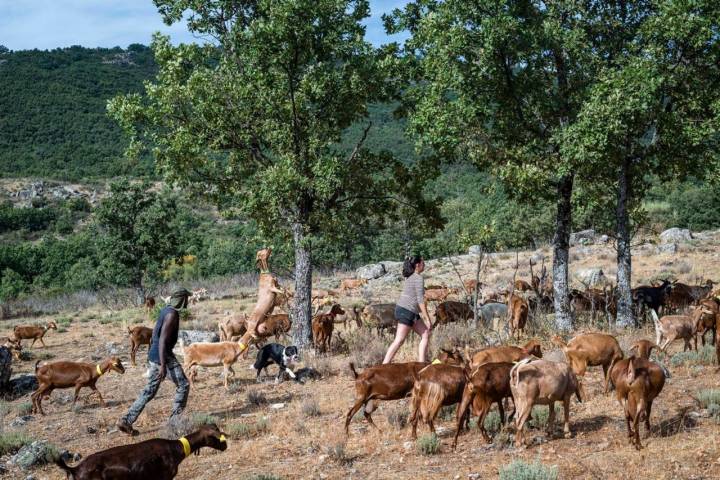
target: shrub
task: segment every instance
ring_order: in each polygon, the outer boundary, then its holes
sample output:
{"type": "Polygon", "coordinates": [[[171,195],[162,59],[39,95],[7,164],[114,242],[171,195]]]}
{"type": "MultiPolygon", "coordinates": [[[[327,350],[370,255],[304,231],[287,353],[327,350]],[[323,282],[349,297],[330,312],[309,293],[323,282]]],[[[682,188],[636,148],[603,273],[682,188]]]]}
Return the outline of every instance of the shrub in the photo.
{"type": "Polygon", "coordinates": [[[31,414],[32,408],[32,403],[30,402],[23,402],[18,405],[16,410],[18,414],[18,415],[22,416],[31,414]]]}
{"type": "Polygon", "coordinates": [[[407,424],[408,418],[408,414],[407,410],[403,409],[396,409],[390,411],[387,415],[387,419],[390,424],[399,430],[403,429],[407,424]]]}
{"type": "Polygon", "coordinates": [[[709,406],[713,404],[720,405],[720,389],[703,389],[705,390],[700,390],[694,398],[703,408],[709,408],[709,406]]]}
{"type": "Polygon", "coordinates": [[[501,427],[502,427],[499,412],[495,411],[490,411],[486,416],[484,422],[484,426],[487,431],[491,432],[495,432],[500,431],[501,427]]]}
{"type": "Polygon", "coordinates": [[[450,421],[454,419],[456,414],[457,405],[453,405],[451,406],[446,406],[442,407],[439,413],[439,416],[441,420],[446,421],[450,421]]]}
{"type": "Polygon", "coordinates": [[[716,361],[716,357],[715,348],[710,345],[706,345],[695,351],[689,351],[679,352],[672,356],[670,360],[670,364],[675,367],[682,366],[707,365],[713,365],[716,361]]]}
{"type": "Polygon", "coordinates": [[[535,463],[529,463],[519,460],[515,460],[506,467],[501,467],[499,474],[500,480],[556,480],[558,477],[558,470],[556,466],[550,467],[544,465],[537,460],[535,463]]]}
{"type": "Polygon", "coordinates": [[[351,464],[353,459],[349,456],[345,450],[345,444],[341,442],[335,444],[328,447],[327,453],[330,459],[339,465],[344,466],[351,464]]]}
{"type": "Polygon", "coordinates": [[[302,403],[301,408],[303,414],[307,417],[316,417],[321,415],[321,411],[318,402],[313,398],[309,398],[302,403]]]}
{"type": "Polygon", "coordinates": [[[347,340],[348,348],[351,359],[357,368],[363,368],[374,365],[381,364],[383,360],[389,344],[386,340],[375,335],[373,331],[367,328],[363,328],[358,330],[351,336],[347,340]]]}
{"type": "Polygon", "coordinates": [[[247,392],[247,399],[249,403],[258,406],[264,405],[268,403],[267,399],[261,391],[257,390],[251,390],[247,392]]]}
{"type": "Polygon", "coordinates": [[[416,444],[418,450],[421,454],[426,455],[432,455],[438,453],[440,449],[440,441],[436,434],[432,433],[421,436],[417,439],[416,444]]]}
{"type": "MultiPolygon", "coordinates": [[[[549,410],[547,406],[543,405],[539,406],[534,406],[532,412],[532,426],[538,429],[546,429],[548,425],[549,415],[549,410]]],[[[556,404],[555,407],[555,413],[556,421],[563,414],[563,408],[556,404]]]]}
{"type": "Polygon", "coordinates": [[[220,422],[219,418],[212,415],[208,413],[195,413],[192,417],[192,422],[196,428],[203,425],[214,424],[219,424],[220,422]]]}
{"type": "Polygon", "coordinates": [[[34,440],[22,432],[6,432],[1,434],[0,435],[0,456],[16,453],[22,446],[29,444],[34,440]]]}
{"type": "Polygon", "coordinates": [[[257,436],[269,432],[269,422],[264,416],[253,423],[233,423],[226,426],[224,431],[233,438],[248,438],[257,436]]]}

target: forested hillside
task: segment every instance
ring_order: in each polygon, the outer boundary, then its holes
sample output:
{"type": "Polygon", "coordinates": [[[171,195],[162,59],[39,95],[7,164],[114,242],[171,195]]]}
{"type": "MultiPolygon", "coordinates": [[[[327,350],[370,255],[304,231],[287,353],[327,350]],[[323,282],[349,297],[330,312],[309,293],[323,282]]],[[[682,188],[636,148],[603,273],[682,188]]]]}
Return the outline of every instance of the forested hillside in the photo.
{"type": "MultiPolygon", "coordinates": [[[[152,79],[156,70],[151,50],[141,45],[131,45],[127,50],[72,48],[43,51],[8,52],[0,46],[0,177],[89,181],[107,188],[106,181],[122,176],[150,179],[155,178],[152,160],[147,154],[135,163],[122,156],[129,140],[106,112],[107,100],[121,93],[141,91],[144,81],[152,79]]],[[[409,241],[415,250],[432,257],[458,253],[481,241],[500,249],[534,246],[551,240],[554,224],[554,205],[540,193],[522,201],[511,198],[500,180],[468,163],[445,165],[439,176],[426,187],[427,197],[439,197],[444,226],[439,230],[429,229],[422,218],[401,217],[388,226],[372,222],[354,227],[339,236],[316,239],[313,263],[322,268],[350,267],[380,259],[400,259],[409,241]]],[[[99,272],[109,273],[102,261],[95,207],[84,201],[37,198],[21,209],[0,194],[0,268],[2,275],[0,297],[11,298],[32,292],[63,291],[113,284],[129,285],[122,271],[114,277],[99,278],[99,272]]],[[[287,239],[282,232],[269,238],[260,234],[257,224],[245,218],[226,214],[220,223],[215,211],[181,194],[173,193],[172,201],[178,215],[166,220],[178,233],[172,254],[153,265],[155,280],[204,278],[254,270],[251,257],[255,247],[266,242],[276,245],[276,265],[289,268],[294,258],[287,239]],[[184,255],[192,255],[192,264],[178,265],[184,255]]],[[[649,177],[653,185],[645,205],[645,225],[657,229],[676,225],[701,230],[720,227],[720,193],[702,178],[680,183],[662,184],[649,177]]],[[[371,105],[371,126],[365,146],[374,151],[390,151],[405,164],[412,164],[416,157],[414,143],[405,135],[403,120],[394,118],[392,105],[371,105]]],[[[579,189],[575,203],[574,230],[591,227],[612,234],[613,211],[601,216],[596,205],[587,205],[579,189]]],[[[348,150],[367,124],[351,126],[341,145],[348,150]]]]}

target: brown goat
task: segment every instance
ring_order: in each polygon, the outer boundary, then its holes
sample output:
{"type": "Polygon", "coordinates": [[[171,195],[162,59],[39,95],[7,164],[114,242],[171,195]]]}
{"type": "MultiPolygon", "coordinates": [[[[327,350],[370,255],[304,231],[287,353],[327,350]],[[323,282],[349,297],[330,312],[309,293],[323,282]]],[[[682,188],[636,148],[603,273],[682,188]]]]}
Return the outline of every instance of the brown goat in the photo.
{"type": "Polygon", "coordinates": [[[631,346],[630,351],[632,354],[640,358],[649,359],[651,352],[653,348],[659,349],[658,345],[648,340],[642,339],[637,341],[631,346]]]}
{"type": "Polygon", "coordinates": [[[519,335],[523,333],[528,320],[529,308],[528,302],[520,296],[510,292],[507,302],[508,308],[508,323],[510,327],[510,336],[514,338],[516,333],[519,335]]]}
{"type": "Polygon", "coordinates": [[[369,327],[375,327],[379,335],[383,334],[387,330],[393,331],[397,325],[397,320],[395,319],[394,312],[396,305],[393,303],[387,303],[383,304],[376,304],[366,305],[361,312],[361,317],[363,324],[369,327]]]}
{"type": "Polygon", "coordinates": [[[355,380],[355,402],[346,415],[345,428],[345,433],[349,435],[349,426],[353,417],[360,409],[364,407],[363,413],[370,425],[379,430],[372,419],[371,414],[377,407],[377,400],[396,400],[404,398],[412,391],[414,380],[420,370],[426,367],[429,363],[418,362],[382,364],[366,368],[358,375],[352,361],[349,365],[355,380]]]}
{"type": "Polygon", "coordinates": [[[683,351],[692,350],[690,341],[694,339],[694,347],[697,352],[697,325],[690,316],[682,315],[666,315],[658,320],[657,315],[652,309],[650,312],[655,324],[656,336],[656,344],[658,344],[661,350],[665,351],[668,345],[676,339],[684,339],[684,347],[683,351]],[[662,338],[666,341],[661,344],[662,338]]]}
{"type": "Polygon", "coordinates": [[[43,347],[46,347],[43,338],[47,331],[51,329],[57,330],[57,326],[54,321],[50,321],[46,326],[14,326],[13,337],[17,344],[21,345],[21,341],[25,339],[27,340],[32,339],[31,348],[38,339],[39,339],[43,347]]]}
{"type": "Polygon", "coordinates": [[[715,344],[716,328],[716,324],[720,316],[720,304],[714,299],[706,299],[700,301],[698,306],[696,306],[692,313],[693,322],[695,323],[698,335],[700,335],[703,347],[706,343],[705,336],[708,331],[712,331],[711,342],[715,344]]]}
{"type": "Polygon", "coordinates": [[[156,303],[156,301],[154,297],[150,296],[146,297],[145,296],[144,304],[144,308],[147,314],[150,314],[155,307],[156,303]]]}
{"type": "Polygon", "coordinates": [[[444,325],[453,322],[465,322],[473,318],[473,310],[467,303],[455,301],[445,301],[438,305],[435,311],[436,320],[433,326],[433,328],[440,324],[444,325]]]}
{"type": "Polygon", "coordinates": [[[340,315],[335,316],[335,324],[342,323],[344,329],[347,329],[347,322],[349,321],[354,322],[358,329],[362,327],[362,322],[360,317],[361,313],[361,308],[356,305],[352,305],[354,306],[344,308],[346,314],[340,315]]]}
{"type": "Polygon", "coordinates": [[[576,376],[581,377],[585,375],[587,367],[602,366],[604,375],[604,392],[608,393],[609,374],[611,366],[617,361],[623,358],[624,354],[616,338],[611,335],[600,333],[585,333],[576,336],[566,344],[559,336],[555,335],[552,340],[562,348],[566,358],[576,376]]]}
{"type": "Polygon", "coordinates": [[[4,347],[8,348],[13,356],[17,360],[21,360],[22,347],[18,341],[11,337],[2,337],[0,341],[4,347]]]}
{"type": "Polygon", "coordinates": [[[130,348],[131,364],[136,367],[136,353],[141,345],[146,345],[150,346],[151,343],[153,330],[151,328],[143,326],[136,326],[131,329],[128,326],[128,330],[130,342],[130,348]]]}
{"type": "Polygon", "coordinates": [[[312,319],[312,332],[316,349],[325,352],[329,349],[334,327],[335,317],[338,315],[343,315],[346,313],[339,304],[334,304],[329,313],[317,315],[312,319]]]}
{"type": "Polygon", "coordinates": [[[345,292],[349,290],[353,290],[357,289],[361,287],[367,283],[367,279],[353,279],[350,278],[341,280],[340,291],[345,292]]]}
{"type": "Polygon", "coordinates": [[[521,279],[517,279],[516,281],[515,279],[514,286],[515,290],[522,291],[529,291],[533,290],[533,288],[531,284],[521,279]]]}
{"type": "Polygon", "coordinates": [[[247,329],[247,322],[248,316],[244,313],[237,314],[233,314],[222,320],[218,323],[219,335],[220,341],[234,341],[246,333],[247,329]]]}
{"type": "Polygon", "coordinates": [[[96,386],[97,380],[104,374],[111,370],[123,374],[126,370],[118,357],[111,357],[105,359],[98,364],[80,362],[60,361],[49,363],[39,366],[40,360],[35,364],[35,372],[38,382],[38,388],[31,396],[33,407],[31,412],[45,415],[42,406],[42,399],[48,397],[54,389],[75,388],[72,406],[74,408],[81,388],[86,387],[91,388],[98,396],[102,407],[106,406],[102,396],[96,386]]]}
{"type": "Polygon", "coordinates": [[[228,449],[225,434],[214,424],[208,424],[178,440],[152,439],[134,444],[118,446],[91,454],[76,466],[71,467],[67,465],[62,457],[55,462],[66,473],[68,479],[81,480],[112,479],[135,480],[172,480],[177,474],[180,463],[192,453],[198,454],[202,446],[221,451],[228,449]]]}
{"type": "MultiPolygon", "coordinates": [[[[412,425],[412,431],[411,435],[413,439],[417,439],[417,425],[420,418],[428,425],[432,433],[435,433],[434,420],[442,407],[452,405],[461,401],[466,382],[465,367],[439,363],[432,364],[417,372],[413,372],[414,382],[410,404],[410,416],[409,421],[412,425]]],[[[460,417],[459,424],[464,418],[460,417]]]]}
{"type": "Polygon", "coordinates": [[[497,403],[501,420],[501,424],[505,424],[505,414],[503,404],[504,398],[513,398],[510,386],[510,374],[513,364],[506,362],[499,363],[487,363],[480,366],[471,373],[466,370],[466,382],[460,405],[457,411],[457,427],[452,449],[456,448],[458,436],[460,432],[463,420],[466,416],[468,410],[472,405],[472,414],[478,416],[478,428],[486,442],[491,443],[491,439],[484,427],[485,418],[489,411],[492,403],[497,403]]]}
{"type": "Polygon", "coordinates": [[[197,374],[197,366],[207,367],[223,366],[224,370],[224,387],[228,390],[228,379],[230,374],[235,375],[232,365],[236,362],[238,358],[244,351],[239,342],[225,341],[227,342],[209,343],[194,343],[183,348],[184,362],[184,368],[189,371],[189,379],[192,386],[197,374]]]}
{"type": "Polygon", "coordinates": [[[453,295],[458,293],[457,289],[451,288],[442,287],[438,288],[426,288],[425,291],[424,298],[426,302],[442,302],[446,300],[448,296],[453,295]]]}
{"type": "MultiPolygon", "coordinates": [[[[490,347],[475,353],[472,357],[470,367],[473,370],[482,364],[489,363],[496,363],[505,362],[514,363],[531,356],[542,358],[542,353],[541,344],[536,340],[530,340],[524,347],[509,346],[490,347]]],[[[466,357],[470,358],[469,352],[466,347],[466,357]]]]}
{"type": "Polygon", "coordinates": [[[514,365],[510,376],[511,388],[516,410],[516,432],[515,443],[518,448],[525,444],[524,426],[530,415],[534,405],[548,405],[549,411],[547,432],[550,437],[554,433],[555,411],[554,405],[556,401],[562,401],[564,409],[564,431],[566,439],[571,436],[569,424],[569,414],[570,400],[573,394],[577,395],[578,401],[582,401],[581,387],[575,375],[568,364],[561,362],[553,362],[545,360],[534,360],[526,359],[514,365]]]}
{"type": "Polygon", "coordinates": [[[634,445],[638,450],[642,448],[639,433],[639,423],[644,417],[646,432],[650,433],[650,418],[653,401],[660,393],[664,385],[666,377],[665,373],[659,365],[646,359],[632,356],[616,363],[611,372],[611,378],[616,390],[616,396],[619,402],[624,409],[630,443],[634,445]]]}

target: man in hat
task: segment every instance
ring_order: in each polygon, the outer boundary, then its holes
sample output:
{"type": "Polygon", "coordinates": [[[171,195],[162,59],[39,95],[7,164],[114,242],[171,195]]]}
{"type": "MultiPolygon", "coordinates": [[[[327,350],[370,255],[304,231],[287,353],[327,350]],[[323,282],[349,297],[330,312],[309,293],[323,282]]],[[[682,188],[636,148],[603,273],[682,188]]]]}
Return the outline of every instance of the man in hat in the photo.
{"type": "Polygon", "coordinates": [[[149,378],[148,383],[137,399],[131,406],[126,415],[117,422],[118,430],[133,436],[139,433],[132,426],[149,401],[153,399],[160,387],[161,383],[168,373],[171,379],[176,386],[176,392],[170,419],[181,414],[186,405],[189,392],[189,384],[180,364],[174,355],[173,350],[178,338],[180,314],[179,310],[187,307],[191,292],[183,289],[173,293],[168,304],[161,311],[153,331],[151,345],[148,353],[149,367],[149,378]]]}

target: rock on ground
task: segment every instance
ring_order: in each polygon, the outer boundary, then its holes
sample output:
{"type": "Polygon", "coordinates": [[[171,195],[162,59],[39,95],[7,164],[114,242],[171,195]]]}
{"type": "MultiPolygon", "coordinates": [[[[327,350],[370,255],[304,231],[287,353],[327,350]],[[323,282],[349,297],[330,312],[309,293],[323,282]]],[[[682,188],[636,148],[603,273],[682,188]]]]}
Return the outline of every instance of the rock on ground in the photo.
{"type": "Polygon", "coordinates": [[[662,232],[660,235],[660,239],[662,243],[671,243],[684,242],[689,241],[693,239],[692,235],[689,229],[682,229],[677,227],[675,228],[671,228],[662,232]]]}
{"type": "Polygon", "coordinates": [[[356,274],[357,278],[361,279],[370,280],[378,278],[386,274],[387,272],[383,263],[377,263],[360,267],[356,270],[356,274]]]}
{"type": "Polygon", "coordinates": [[[590,229],[572,233],[571,233],[569,241],[571,246],[580,245],[587,245],[595,243],[597,239],[597,235],[594,229],[590,229]]]}
{"type": "Polygon", "coordinates": [[[178,337],[179,341],[182,341],[185,346],[189,345],[193,343],[199,343],[203,342],[212,343],[219,341],[219,337],[217,333],[209,331],[191,330],[180,330],[178,337]]]}
{"type": "Polygon", "coordinates": [[[8,383],[6,391],[7,398],[15,399],[23,396],[26,394],[36,390],[38,386],[37,378],[33,375],[20,375],[11,379],[8,383]]]}
{"type": "Polygon", "coordinates": [[[56,448],[45,440],[39,440],[24,446],[11,458],[10,463],[14,464],[20,467],[24,470],[28,470],[34,466],[47,464],[53,462],[58,455],[56,448]]]}

